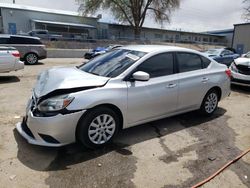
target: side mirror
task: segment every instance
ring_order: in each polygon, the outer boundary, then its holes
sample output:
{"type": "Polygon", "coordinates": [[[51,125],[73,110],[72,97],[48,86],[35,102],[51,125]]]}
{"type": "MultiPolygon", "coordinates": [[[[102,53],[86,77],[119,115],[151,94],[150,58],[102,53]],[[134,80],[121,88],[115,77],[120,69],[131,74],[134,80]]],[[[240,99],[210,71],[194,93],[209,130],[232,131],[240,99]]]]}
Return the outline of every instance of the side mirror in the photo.
{"type": "Polygon", "coordinates": [[[133,72],[132,78],[137,81],[148,81],[150,79],[150,75],[147,73],[142,71],[138,71],[134,73],[133,72]]]}

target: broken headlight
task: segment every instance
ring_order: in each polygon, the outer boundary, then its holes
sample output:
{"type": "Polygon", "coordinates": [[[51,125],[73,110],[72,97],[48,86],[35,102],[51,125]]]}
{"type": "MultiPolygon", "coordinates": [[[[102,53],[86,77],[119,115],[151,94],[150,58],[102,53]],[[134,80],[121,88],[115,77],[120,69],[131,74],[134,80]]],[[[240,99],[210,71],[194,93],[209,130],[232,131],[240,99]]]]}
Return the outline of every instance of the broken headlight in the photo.
{"type": "Polygon", "coordinates": [[[74,99],[74,97],[70,97],[69,95],[62,95],[54,97],[53,97],[45,100],[41,102],[38,106],[39,111],[44,112],[52,112],[61,110],[67,107],[74,99]]]}

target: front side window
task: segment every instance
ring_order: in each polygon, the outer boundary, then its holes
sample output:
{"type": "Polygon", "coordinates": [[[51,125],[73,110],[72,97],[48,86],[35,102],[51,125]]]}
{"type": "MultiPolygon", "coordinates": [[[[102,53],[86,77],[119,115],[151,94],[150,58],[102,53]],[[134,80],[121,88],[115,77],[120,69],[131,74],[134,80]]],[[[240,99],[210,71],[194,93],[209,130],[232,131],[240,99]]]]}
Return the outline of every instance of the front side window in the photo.
{"type": "Polygon", "coordinates": [[[202,62],[200,56],[196,54],[188,53],[183,53],[179,52],[178,54],[177,52],[177,58],[179,67],[179,71],[180,73],[185,72],[193,71],[197,70],[202,69],[202,62]]]}
{"type": "Polygon", "coordinates": [[[86,72],[97,75],[106,77],[110,77],[112,78],[118,76],[142,57],[147,53],[144,52],[136,51],[125,49],[116,49],[118,50],[113,50],[105,54],[98,56],[92,60],[87,63],[82,65],[78,68],[83,71],[86,72]]]}
{"type": "Polygon", "coordinates": [[[151,78],[157,77],[170,75],[173,74],[174,68],[173,54],[171,53],[163,53],[154,56],[148,59],[141,64],[137,67],[137,71],[141,71],[145,72],[149,74],[151,78]]]}

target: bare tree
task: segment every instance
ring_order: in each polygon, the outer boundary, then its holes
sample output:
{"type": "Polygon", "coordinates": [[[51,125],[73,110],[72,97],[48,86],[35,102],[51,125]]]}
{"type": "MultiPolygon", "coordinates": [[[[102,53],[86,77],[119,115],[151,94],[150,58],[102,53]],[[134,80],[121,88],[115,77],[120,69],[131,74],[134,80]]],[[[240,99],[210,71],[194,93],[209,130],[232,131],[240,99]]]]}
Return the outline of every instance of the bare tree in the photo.
{"type": "Polygon", "coordinates": [[[244,0],[243,2],[245,5],[244,12],[243,16],[246,22],[249,22],[250,20],[250,0],[244,0]]]}
{"type": "Polygon", "coordinates": [[[141,29],[144,23],[146,18],[152,17],[158,23],[162,24],[165,22],[170,22],[170,15],[172,11],[179,7],[180,0],[76,0],[79,4],[79,10],[84,16],[93,14],[100,10],[108,10],[112,13],[116,20],[125,23],[129,23],[133,27],[134,31],[135,38],[140,38],[141,29]]]}

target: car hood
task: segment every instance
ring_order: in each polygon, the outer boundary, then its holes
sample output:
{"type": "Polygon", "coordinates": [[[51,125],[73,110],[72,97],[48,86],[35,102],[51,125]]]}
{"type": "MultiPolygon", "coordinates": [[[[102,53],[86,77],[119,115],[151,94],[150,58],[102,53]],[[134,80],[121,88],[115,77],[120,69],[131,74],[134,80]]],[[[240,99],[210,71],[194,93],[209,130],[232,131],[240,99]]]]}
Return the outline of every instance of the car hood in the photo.
{"type": "Polygon", "coordinates": [[[250,66],[250,59],[248,58],[238,58],[234,60],[235,64],[237,65],[241,65],[250,66]]]}
{"type": "Polygon", "coordinates": [[[110,78],[104,77],[99,76],[84,72],[75,67],[71,68],[63,67],[59,67],[61,68],[55,68],[49,69],[41,73],[38,77],[37,82],[34,88],[34,92],[35,96],[39,98],[56,91],[67,91],[67,92],[73,89],[76,91],[76,89],[81,90],[83,90],[87,88],[95,87],[99,87],[105,85],[110,78]]]}

